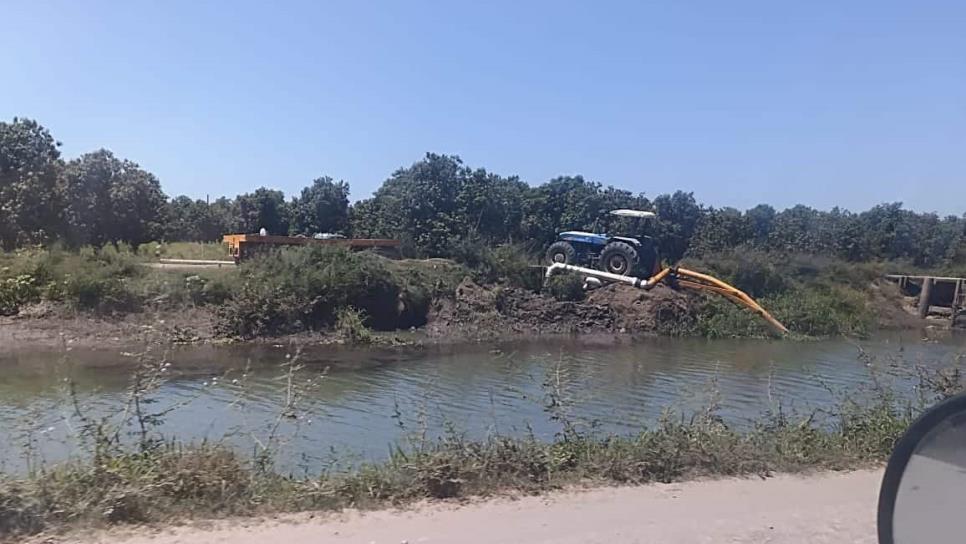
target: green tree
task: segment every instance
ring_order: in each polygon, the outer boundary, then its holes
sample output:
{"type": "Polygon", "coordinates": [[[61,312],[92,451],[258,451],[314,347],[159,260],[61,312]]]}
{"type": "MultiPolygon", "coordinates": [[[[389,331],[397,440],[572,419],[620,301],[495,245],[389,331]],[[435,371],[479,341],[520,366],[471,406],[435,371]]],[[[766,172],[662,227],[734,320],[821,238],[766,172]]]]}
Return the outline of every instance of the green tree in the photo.
{"type": "Polygon", "coordinates": [[[775,209],[771,206],[766,204],[760,204],[746,211],[745,214],[748,220],[753,240],[757,243],[764,243],[772,229],[776,213],[775,209]]]}
{"type": "Polygon", "coordinates": [[[914,227],[915,215],[902,209],[902,203],[896,203],[878,205],[869,210],[858,215],[857,219],[859,223],[865,255],[872,258],[887,259],[893,259],[911,256],[917,252],[914,227]]]}
{"type": "Polygon", "coordinates": [[[525,207],[523,229],[529,238],[539,244],[544,246],[552,242],[560,231],[575,230],[594,230],[606,209],[606,203],[601,186],[598,182],[590,182],[578,175],[557,177],[529,191],[525,207]]]}
{"type": "Polygon", "coordinates": [[[209,205],[209,212],[211,220],[211,234],[213,234],[215,240],[220,240],[221,235],[232,233],[240,233],[245,231],[242,225],[241,216],[237,200],[224,197],[220,197],[214,201],[209,205]]]}
{"type": "Polygon", "coordinates": [[[229,233],[233,230],[233,211],[225,208],[233,208],[231,201],[221,198],[210,204],[203,200],[194,200],[189,197],[182,195],[171,200],[167,206],[166,221],[164,238],[169,241],[200,241],[204,242],[220,240],[222,235],[229,233]]]}
{"type": "Polygon", "coordinates": [[[300,196],[292,201],[291,206],[292,219],[291,226],[292,232],[309,235],[322,232],[345,232],[349,225],[349,185],[343,181],[335,182],[329,177],[321,177],[314,180],[312,185],[303,189],[300,196]]]}
{"type": "Polygon", "coordinates": [[[262,187],[251,193],[237,196],[237,204],[239,219],[239,226],[242,231],[248,233],[258,232],[264,227],[269,234],[280,235],[286,235],[289,231],[289,210],[283,192],[262,187]]]}
{"type": "Polygon", "coordinates": [[[467,171],[459,157],[427,153],[424,159],[407,168],[402,168],[393,173],[376,192],[370,200],[358,203],[352,215],[354,222],[353,231],[357,234],[397,237],[402,239],[407,248],[422,256],[447,256],[462,237],[464,220],[459,214],[457,200],[467,171]]]}
{"type": "Polygon", "coordinates": [[[482,168],[470,172],[464,171],[460,181],[456,202],[457,214],[463,219],[458,236],[465,238],[475,237],[490,244],[508,243],[520,241],[522,237],[521,224],[524,214],[524,196],[530,188],[516,177],[505,178],[488,172],[482,168]]]}
{"type": "Polygon", "coordinates": [[[656,239],[662,256],[670,262],[674,263],[683,258],[689,247],[693,236],[702,218],[704,211],[697,203],[692,192],[677,191],[670,195],[666,194],[655,197],[654,204],[658,218],[656,229],[656,239]]]}
{"type": "Polygon", "coordinates": [[[754,237],[754,227],[751,219],[736,209],[728,207],[719,209],[709,208],[703,213],[689,244],[689,254],[698,255],[735,248],[751,241],[754,237]]]}
{"type": "Polygon", "coordinates": [[[171,241],[197,241],[200,219],[195,201],[188,196],[182,195],[172,199],[167,205],[164,239],[171,241]]]}
{"type": "Polygon", "coordinates": [[[57,148],[60,144],[54,140],[47,129],[32,120],[14,118],[11,123],[0,122],[0,246],[8,251],[21,244],[44,243],[62,233],[61,211],[62,205],[59,178],[63,165],[57,148]]]}
{"type": "Polygon", "coordinates": [[[817,252],[816,234],[819,218],[817,211],[804,205],[797,205],[776,214],[766,244],[768,249],[784,252],[817,252]]]}
{"type": "Polygon", "coordinates": [[[82,156],[68,163],[65,169],[64,184],[67,205],[65,212],[68,228],[67,241],[75,245],[88,244],[99,245],[124,242],[135,245],[159,238],[163,233],[167,199],[161,190],[159,181],[150,173],[143,170],[133,161],[117,159],[110,151],[102,149],[82,156]]]}

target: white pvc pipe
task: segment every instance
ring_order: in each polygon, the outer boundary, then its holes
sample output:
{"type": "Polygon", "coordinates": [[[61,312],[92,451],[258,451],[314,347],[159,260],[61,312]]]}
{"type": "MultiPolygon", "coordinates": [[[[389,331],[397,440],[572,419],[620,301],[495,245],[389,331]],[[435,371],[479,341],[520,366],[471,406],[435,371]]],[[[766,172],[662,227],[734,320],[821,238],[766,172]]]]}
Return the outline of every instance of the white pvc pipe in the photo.
{"type": "Polygon", "coordinates": [[[570,271],[608,281],[624,283],[639,288],[645,288],[649,286],[647,280],[634,277],[610,273],[594,269],[561,263],[557,262],[550,265],[547,269],[545,277],[548,278],[558,271],[570,271]]]}
{"type": "Polygon", "coordinates": [[[163,264],[190,265],[218,265],[233,266],[237,263],[233,261],[211,260],[189,259],[176,259],[160,258],[159,262],[163,264]]]}

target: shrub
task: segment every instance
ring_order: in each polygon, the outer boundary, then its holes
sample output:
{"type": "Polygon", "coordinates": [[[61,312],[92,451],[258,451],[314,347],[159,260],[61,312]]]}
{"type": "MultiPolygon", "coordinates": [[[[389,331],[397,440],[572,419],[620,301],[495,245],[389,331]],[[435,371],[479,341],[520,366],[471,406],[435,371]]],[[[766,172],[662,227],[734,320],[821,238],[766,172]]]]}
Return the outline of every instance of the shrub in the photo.
{"type": "Polygon", "coordinates": [[[77,309],[106,312],[128,310],[136,309],[136,301],[131,292],[127,290],[123,281],[117,278],[107,277],[101,277],[97,275],[77,274],[68,277],[65,281],[62,293],[69,305],[77,309]]]}
{"type": "Polygon", "coordinates": [[[0,315],[14,315],[19,312],[21,306],[39,300],[40,295],[40,291],[33,276],[24,274],[13,277],[0,280],[0,315]]]}
{"type": "MultiPolygon", "coordinates": [[[[814,285],[804,288],[798,288],[773,296],[760,299],[759,303],[792,332],[808,336],[823,337],[846,335],[864,337],[871,333],[875,325],[875,315],[868,306],[862,293],[847,287],[828,288],[821,285],[814,285]]],[[[766,324],[757,315],[722,298],[710,295],[699,311],[697,333],[711,338],[722,337],[766,336],[770,334],[766,324]]]]}
{"type": "Polygon", "coordinates": [[[364,324],[364,314],[356,309],[350,307],[346,307],[339,310],[336,317],[335,330],[346,342],[356,344],[367,344],[371,343],[373,339],[371,331],[364,324]]]}
{"type": "Polygon", "coordinates": [[[583,300],[585,293],[583,287],[583,280],[579,275],[570,273],[552,275],[546,283],[546,288],[549,294],[559,301],[578,301],[583,300]]]}
{"type": "Polygon", "coordinates": [[[542,269],[531,267],[533,260],[522,246],[506,244],[498,246],[490,250],[486,256],[491,272],[492,281],[502,281],[514,286],[521,287],[535,291],[539,291],[543,283],[542,269]]]}
{"type": "Polygon", "coordinates": [[[687,266],[701,271],[705,270],[754,297],[760,297],[785,291],[790,287],[791,282],[786,271],[780,270],[776,263],[776,256],[752,251],[743,252],[727,252],[712,255],[687,266]]]}
{"type": "Polygon", "coordinates": [[[500,282],[537,291],[542,287],[542,279],[540,271],[531,267],[533,259],[523,246],[516,244],[503,244],[495,246],[491,246],[478,241],[462,241],[453,248],[453,259],[471,270],[475,280],[479,283],[493,283],[500,282]]]}
{"type": "Polygon", "coordinates": [[[352,252],[346,249],[314,246],[280,250],[243,264],[238,292],[220,310],[222,331],[243,336],[297,332],[333,325],[340,309],[351,307],[365,313],[365,325],[378,329],[392,329],[398,325],[402,283],[389,266],[387,260],[369,252],[352,252]]]}

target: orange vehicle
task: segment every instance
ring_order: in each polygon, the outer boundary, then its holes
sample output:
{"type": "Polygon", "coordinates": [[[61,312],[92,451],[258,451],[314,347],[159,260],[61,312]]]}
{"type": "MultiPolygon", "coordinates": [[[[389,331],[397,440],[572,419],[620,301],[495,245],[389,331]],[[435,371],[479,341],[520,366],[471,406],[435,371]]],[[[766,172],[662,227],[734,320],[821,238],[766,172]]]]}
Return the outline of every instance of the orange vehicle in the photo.
{"type": "Polygon", "coordinates": [[[229,255],[237,262],[273,248],[288,246],[313,245],[345,247],[354,250],[372,249],[382,251],[388,250],[397,254],[401,241],[392,239],[353,239],[334,235],[323,237],[283,236],[255,234],[229,234],[223,236],[223,241],[228,247],[229,255]]]}

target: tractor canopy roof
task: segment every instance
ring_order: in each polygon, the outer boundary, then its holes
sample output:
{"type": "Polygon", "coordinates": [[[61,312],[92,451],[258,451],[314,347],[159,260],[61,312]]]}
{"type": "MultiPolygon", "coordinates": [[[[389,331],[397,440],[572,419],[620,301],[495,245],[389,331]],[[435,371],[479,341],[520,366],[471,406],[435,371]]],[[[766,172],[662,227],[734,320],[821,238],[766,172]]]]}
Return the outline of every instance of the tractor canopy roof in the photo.
{"type": "Polygon", "coordinates": [[[628,209],[618,209],[608,212],[612,215],[624,217],[643,218],[653,218],[657,215],[653,212],[636,210],[628,209]]]}

